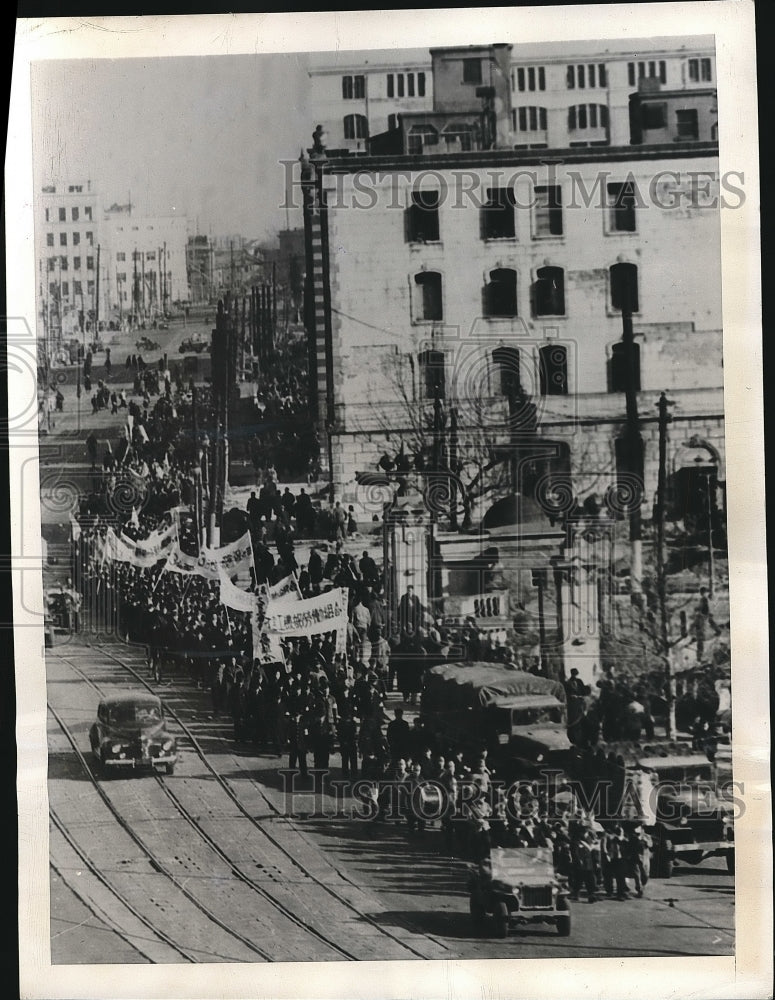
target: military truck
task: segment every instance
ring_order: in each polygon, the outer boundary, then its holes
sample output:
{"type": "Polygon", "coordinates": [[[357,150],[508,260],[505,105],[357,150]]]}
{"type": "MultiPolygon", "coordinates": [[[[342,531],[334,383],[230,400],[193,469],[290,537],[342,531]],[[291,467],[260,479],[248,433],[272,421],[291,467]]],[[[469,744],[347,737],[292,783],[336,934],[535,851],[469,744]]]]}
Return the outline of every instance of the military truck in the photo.
{"type": "Polygon", "coordinates": [[[717,768],[705,755],[697,753],[673,753],[639,758],[632,774],[642,811],[642,822],[653,840],[651,871],[653,877],[671,878],[676,863],[698,865],[710,856],[724,856],[729,873],[735,872],[734,829],[734,801],[719,787],[717,768]]]}
{"type": "Polygon", "coordinates": [[[426,672],[421,700],[420,715],[426,729],[442,745],[474,754],[487,748],[489,760],[506,779],[534,775],[540,770],[565,770],[573,752],[567,733],[567,714],[565,690],[561,682],[487,662],[439,664],[426,672]]]}

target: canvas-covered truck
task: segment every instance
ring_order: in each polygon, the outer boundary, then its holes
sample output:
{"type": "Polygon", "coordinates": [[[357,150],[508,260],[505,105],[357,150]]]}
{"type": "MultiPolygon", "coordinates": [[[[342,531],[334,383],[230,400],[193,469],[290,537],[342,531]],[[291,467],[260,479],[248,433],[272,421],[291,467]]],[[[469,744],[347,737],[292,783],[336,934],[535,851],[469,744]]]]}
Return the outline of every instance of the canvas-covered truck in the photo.
{"type": "Polygon", "coordinates": [[[642,820],[653,841],[651,860],[651,874],[655,877],[671,877],[675,863],[698,865],[710,856],[724,856],[729,873],[735,871],[734,830],[734,802],[719,785],[716,765],[700,753],[672,753],[664,756],[640,757],[631,775],[640,783],[637,791],[642,810],[642,820]]]}
{"type": "Polygon", "coordinates": [[[421,717],[427,730],[441,744],[473,754],[487,748],[489,759],[503,777],[518,777],[541,769],[564,770],[572,754],[572,747],[567,734],[567,714],[565,690],[561,682],[487,662],[441,664],[426,671],[421,701],[421,717]]]}

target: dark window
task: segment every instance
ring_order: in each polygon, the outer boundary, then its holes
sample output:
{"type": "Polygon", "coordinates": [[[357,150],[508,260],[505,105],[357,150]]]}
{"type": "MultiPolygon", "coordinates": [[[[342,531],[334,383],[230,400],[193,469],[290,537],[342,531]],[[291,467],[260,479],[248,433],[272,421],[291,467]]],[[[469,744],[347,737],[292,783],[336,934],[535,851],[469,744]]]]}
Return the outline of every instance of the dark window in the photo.
{"type": "Polygon", "coordinates": [[[599,85],[603,87],[607,86],[607,75],[606,68],[605,64],[598,64],[598,71],[599,85]]]}
{"type": "Polygon", "coordinates": [[[585,88],[585,68],[582,64],[577,67],[577,79],[579,88],[585,88]]]}
{"type": "Polygon", "coordinates": [[[363,99],[365,96],[365,77],[362,75],[358,75],[353,78],[353,96],[357,99],[363,99]]]}
{"type": "Polygon", "coordinates": [[[50,209],[46,207],[45,212],[45,221],[47,222],[51,221],[50,218],[50,209]]]}
{"type": "Polygon", "coordinates": [[[692,59],[688,61],[688,77],[691,82],[699,82],[699,61],[696,59],[692,59]]]}
{"type": "Polygon", "coordinates": [[[512,238],[515,236],[515,221],[514,198],[512,190],[504,188],[488,189],[486,202],[482,209],[482,239],[512,238]]]}
{"type": "Polygon", "coordinates": [[[545,90],[545,71],[544,67],[539,67],[538,72],[538,80],[539,90],[545,90]]]}
{"type": "Polygon", "coordinates": [[[73,289],[74,295],[78,296],[82,294],[82,283],[79,281],[74,281],[73,285],[73,289]]]}
{"type": "Polygon", "coordinates": [[[485,305],[486,315],[490,317],[512,317],[517,315],[517,274],[515,270],[499,268],[490,272],[489,281],[485,287],[485,305]]]}
{"type": "Polygon", "coordinates": [[[629,86],[635,86],[636,81],[635,70],[635,64],[631,62],[632,63],[628,63],[628,82],[629,86]]]}
{"type": "Polygon", "coordinates": [[[636,232],[635,205],[635,194],[632,182],[624,182],[622,183],[608,183],[607,188],[610,210],[609,221],[611,230],[617,232],[636,232]]]}
{"type": "Polygon", "coordinates": [[[638,62],[638,79],[644,78],[646,74],[645,62],[638,62]]]}
{"type": "Polygon", "coordinates": [[[578,105],[578,129],[587,129],[587,105],[578,105]]]}
{"type": "Polygon", "coordinates": [[[49,292],[51,296],[56,296],[58,291],[58,286],[55,282],[49,283],[49,292]]]}
{"type": "Polygon", "coordinates": [[[636,265],[628,263],[617,263],[610,268],[611,305],[613,309],[622,310],[629,308],[629,312],[638,312],[639,307],[638,296],[638,269],[636,265]]]}
{"type": "Polygon", "coordinates": [[[420,71],[417,75],[417,92],[419,97],[425,97],[425,73],[420,71]]]}
{"type": "Polygon", "coordinates": [[[657,73],[656,72],[656,62],[651,60],[648,64],[648,73],[649,77],[656,77],[657,73]]]}
{"type": "Polygon", "coordinates": [[[350,75],[342,77],[342,95],[343,99],[353,99],[353,79],[350,75]]]}
{"type": "Polygon", "coordinates": [[[65,256],[60,256],[60,269],[64,271],[68,269],[68,258],[65,256]]]}
{"type": "Polygon", "coordinates": [[[78,207],[73,207],[71,210],[71,217],[74,222],[79,220],[79,211],[78,207]]]}
{"type": "Polygon", "coordinates": [[[413,73],[407,73],[407,93],[409,97],[415,97],[415,78],[413,73]]]}
{"type": "Polygon", "coordinates": [[[397,95],[399,98],[404,97],[405,89],[405,83],[404,74],[397,74],[397,95]]]}
{"type": "Polygon", "coordinates": [[[438,134],[433,126],[427,125],[416,125],[411,127],[410,131],[407,137],[407,152],[413,154],[420,154],[426,146],[438,145],[438,134]]]}
{"type": "Polygon", "coordinates": [[[666,64],[664,60],[659,60],[659,78],[661,83],[666,84],[666,64]]]}
{"type": "Polygon", "coordinates": [[[534,309],[536,316],[565,315],[564,279],[564,272],[562,268],[549,266],[537,269],[534,290],[534,309]]]}
{"type": "Polygon", "coordinates": [[[576,106],[570,106],[568,110],[568,127],[569,131],[574,131],[577,127],[577,111],[576,106]]]}
{"type": "Polygon", "coordinates": [[[428,399],[445,399],[445,357],[443,352],[432,350],[427,350],[418,355],[422,374],[424,396],[428,399]]]}
{"type": "Polygon", "coordinates": [[[519,131],[528,131],[527,118],[527,110],[524,106],[518,109],[519,119],[519,131]]]}
{"type": "Polygon", "coordinates": [[[608,111],[608,107],[605,105],[599,105],[600,119],[600,125],[604,128],[608,128],[609,122],[608,111]]]}
{"type": "Polygon", "coordinates": [[[77,256],[73,258],[73,266],[74,270],[80,270],[81,266],[81,257],[77,256]]]}
{"type": "Polygon", "coordinates": [[[94,270],[94,258],[88,255],[86,259],[86,264],[87,270],[94,270]]]}
{"type": "Polygon", "coordinates": [[[685,109],[676,111],[676,124],[677,136],[684,139],[696,140],[699,136],[698,121],[698,114],[697,109],[685,109]]]}
{"type": "Polygon", "coordinates": [[[80,233],[75,231],[72,235],[72,240],[73,246],[75,246],[79,245],[80,241],[80,233]]]}
{"type": "Polygon", "coordinates": [[[345,139],[364,139],[368,137],[368,123],[366,117],[362,115],[349,115],[344,117],[344,135],[345,139]]]}
{"type": "Polygon", "coordinates": [[[528,70],[528,89],[533,92],[536,88],[536,84],[535,69],[531,66],[528,70]]]}
{"type": "Polygon", "coordinates": [[[442,281],[441,276],[438,272],[424,271],[415,275],[415,282],[421,295],[415,319],[427,321],[439,321],[443,319],[442,298],[442,281]]]}
{"type": "Polygon", "coordinates": [[[394,97],[394,74],[387,74],[387,95],[390,99],[394,97]]]}
{"type": "Polygon", "coordinates": [[[711,60],[708,58],[703,58],[701,61],[700,71],[701,69],[701,81],[712,81],[712,71],[711,60]]]}
{"type": "MultiPolygon", "coordinates": [[[[627,366],[626,345],[620,341],[612,345],[611,356],[608,365],[608,387],[610,393],[623,393],[627,391],[627,366]]],[[[640,345],[634,342],[632,346],[633,368],[633,387],[634,391],[640,391],[640,345]]]]}
{"type": "Polygon", "coordinates": [[[481,84],[482,78],[481,59],[463,59],[463,82],[473,84],[481,84]]]}
{"type": "Polygon", "coordinates": [[[520,367],[520,354],[518,349],[502,346],[493,349],[492,355],[493,361],[499,368],[502,394],[508,396],[519,394],[521,390],[520,367]]]}
{"type": "Polygon", "coordinates": [[[61,232],[59,242],[60,242],[60,246],[67,246],[67,233],[63,232],[61,232]]]}
{"type": "Polygon", "coordinates": [[[524,68],[517,68],[517,83],[519,91],[525,91],[525,72],[524,68]]]}
{"type": "Polygon", "coordinates": [[[85,211],[85,218],[90,221],[92,220],[92,207],[90,206],[85,206],[84,213],[85,211]]]}
{"type": "Polygon", "coordinates": [[[535,236],[540,237],[563,235],[563,225],[561,199],[561,188],[557,186],[536,186],[535,191],[535,236]]]}
{"type": "Polygon", "coordinates": [[[52,273],[56,267],[56,257],[49,257],[47,264],[47,270],[52,273]]]}
{"type": "Polygon", "coordinates": [[[408,241],[413,242],[434,242],[439,240],[439,191],[429,191],[412,192],[412,203],[408,209],[408,241]]]}
{"type": "Polygon", "coordinates": [[[69,286],[67,280],[62,283],[62,293],[63,297],[69,297],[69,286]]]}
{"type": "Polygon", "coordinates": [[[575,73],[574,66],[568,65],[566,73],[566,82],[567,88],[572,89],[575,87],[575,73]]]}
{"type": "Polygon", "coordinates": [[[649,130],[662,129],[666,127],[666,103],[646,103],[642,105],[642,126],[644,130],[649,130]]]}
{"type": "Polygon", "coordinates": [[[54,246],[54,234],[52,233],[48,233],[46,237],[46,240],[47,246],[52,247],[54,246]]]}
{"type": "Polygon", "coordinates": [[[66,221],[66,209],[64,208],[59,208],[58,213],[59,222],[60,221],[62,222],[66,221]]]}
{"type": "Polygon", "coordinates": [[[596,85],[596,68],[595,64],[590,64],[588,67],[589,87],[593,89],[596,85]]]}
{"type": "Polygon", "coordinates": [[[85,236],[86,238],[87,243],[91,246],[93,246],[93,233],[91,232],[86,232],[85,236]]]}
{"type": "Polygon", "coordinates": [[[555,395],[566,395],[568,391],[567,368],[567,349],[561,344],[550,344],[539,348],[539,370],[540,392],[542,396],[555,395]]]}

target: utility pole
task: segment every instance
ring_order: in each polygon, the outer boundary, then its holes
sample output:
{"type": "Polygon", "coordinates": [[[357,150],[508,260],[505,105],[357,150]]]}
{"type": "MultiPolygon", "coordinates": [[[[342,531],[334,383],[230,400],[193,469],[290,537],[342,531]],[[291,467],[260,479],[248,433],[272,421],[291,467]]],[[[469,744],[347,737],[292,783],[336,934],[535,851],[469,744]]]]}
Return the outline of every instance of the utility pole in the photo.
{"type": "Polygon", "coordinates": [[[458,531],[457,501],[457,483],[456,479],[457,473],[458,443],[458,412],[456,407],[450,408],[449,455],[450,479],[449,491],[450,501],[449,523],[451,531],[458,531]]]}
{"type": "Polygon", "coordinates": [[[167,275],[167,245],[165,240],[163,247],[163,254],[164,264],[162,274],[162,302],[163,312],[167,314],[167,300],[168,296],[167,275]]]}
{"type": "Polygon", "coordinates": [[[663,391],[657,404],[658,414],[659,442],[658,471],[656,506],[656,546],[657,592],[659,608],[659,636],[664,660],[665,692],[667,707],[666,735],[670,740],[676,732],[675,707],[675,684],[672,667],[672,653],[668,624],[667,595],[667,581],[664,532],[665,522],[666,455],[667,445],[667,428],[672,419],[667,409],[673,405],[663,391]]]}
{"type": "Polygon", "coordinates": [[[202,478],[201,458],[199,451],[199,436],[197,406],[198,400],[196,387],[192,379],[190,384],[192,399],[192,425],[194,452],[194,505],[197,545],[198,549],[201,548],[202,542],[203,515],[202,478]]]}
{"type": "Polygon", "coordinates": [[[133,305],[133,310],[135,321],[135,326],[139,325],[139,292],[137,270],[138,251],[135,247],[133,254],[133,293],[132,297],[133,305]]]}
{"type": "Polygon", "coordinates": [[[641,513],[640,508],[643,492],[643,443],[641,438],[637,400],[638,382],[636,364],[636,354],[632,318],[631,288],[628,281],[623,289],[622,318],[623,329],[622,342],[624,349],[626,417],[626,432],[625,436],[627,467],[631,480],[627,489],[633,494],[629,509],[629,535],[631,546],[631,593],[639,598],[642,592],[642,554],[641,513]],[[636,482],[640,488],[636,490],[636,482]]]}
{"type": "Polygon", "coordinates": [[[96,264],[96,278],[95,287],[96,291],[95,302],[95,340],[99,339],[99,314],[100,292],[100,264],[101,248],[99,243],[97,247],[96,264]]]}

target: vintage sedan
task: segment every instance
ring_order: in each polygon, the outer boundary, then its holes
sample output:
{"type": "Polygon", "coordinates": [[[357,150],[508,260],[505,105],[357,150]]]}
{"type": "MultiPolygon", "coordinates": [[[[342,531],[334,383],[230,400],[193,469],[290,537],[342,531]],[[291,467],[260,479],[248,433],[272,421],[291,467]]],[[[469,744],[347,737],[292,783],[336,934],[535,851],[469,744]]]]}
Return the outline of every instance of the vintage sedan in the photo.
{"type": "Polygon", "coordinates": [[[129,691],[115,694],[101,699],[98,709],[97,719],[90,729],[89,737],[92,751],[104,775],[117,771],[131,771],[143,769],[173,773],[178,756],[176,739],[167,730],[162,701],[153,693],[129,691]]]}

